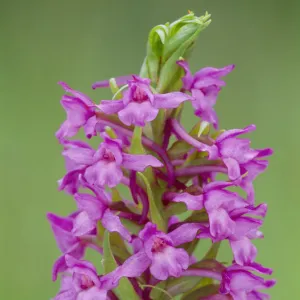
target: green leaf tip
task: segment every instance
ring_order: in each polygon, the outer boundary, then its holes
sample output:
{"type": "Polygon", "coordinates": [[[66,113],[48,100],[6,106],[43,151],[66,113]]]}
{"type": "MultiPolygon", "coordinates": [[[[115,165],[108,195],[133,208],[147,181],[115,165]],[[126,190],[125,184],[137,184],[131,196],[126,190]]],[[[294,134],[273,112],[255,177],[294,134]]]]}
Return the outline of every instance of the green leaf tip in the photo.
{"type": "Polygon", "coordinates": [[[176,61],[182,58],[186,59],[190,54],[193,46],[200,32],[210,24],[211,20],[211,16],[207,11],[203,16],[197,17],[191,10],[189,13],[173,22],[155,26],[150,32],[148,37],[147,54],[140,72],[141,77],[147,77],[151,79],[152,83],[157,87],[158,93],[165,92],[178,81],[180,74],[180,68],[176,65],[176,61]]]}

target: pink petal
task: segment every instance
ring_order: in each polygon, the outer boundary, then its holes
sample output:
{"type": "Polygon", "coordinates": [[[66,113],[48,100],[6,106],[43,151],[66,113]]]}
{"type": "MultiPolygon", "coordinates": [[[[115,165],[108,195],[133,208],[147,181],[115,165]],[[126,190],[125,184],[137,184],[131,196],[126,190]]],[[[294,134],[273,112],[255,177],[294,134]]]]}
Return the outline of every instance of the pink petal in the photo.
{"type": "Polygon", "coordinates": [[[209,183],[204,186],[204,192],[207,192],[211,190],[217,189],[221,189],[231,186],[233,186],[233,183],[232,182],[222,181],[213,181],[209,183]]]}
{"type": "Polygon", "coordinates": [[[135,155],[123,153],[123,161],[122,166],[126,169],[138,171],[144,171],[148,166],[157,167],[162,167],[163,165],[158,159],[151,155],[135,155]]]}
{"type": "Polygon", "coordinates": [[[171,238],[172,241],[174,246],[178,246],[185,243],[193,241],[196,237],[198,232],[202,227],[202,225],[195,223],[187,223],[189,224],[184,224],[180,226],[174,230],[172,232],[168,233],[168,237],[171,238]]]}
{"type": "Polygon", "coordinates": [[[230,240],[230,244],[233,252],[234,258],[237,264],[242,265],[246,265],[252,263],[255,259],[257,254],[257,250],[256,248],[247,237],[245,237],[240,240],[230,240]]]}
{"type": "Polygon", "coordinates": [[[209,192],[205,193],[205,197],[204,204],[205,207],[208,212],[212,211],[221,207],[227,210],[228,211],[232,210],[236,208],[244,207],[248,205],[245,201],[241,200],[241,197],[236,193],[225,190],[210,190],[209,192]]]}
{"type": "Polygon", "coordinates": [[[191,210],[201,210],[203,207],[203,195],[199,195],[195,196],[188,193],[180,193],[182,194],[177,194],[173,199],[172,201],[177,202],[181,202],[185,203],[188,209],[191,210]]]}
{"type": "MultiPolygon", "coordinates": [[[[65,255],[62,255],[56,260],[53,266],[52,273],[52,280],[55,281],[56,281],[58,273],[63,272],[65,272],[68,268],[67,264],[66,266],[65,255]]],[[[73,247],[66,253],[76,258],[81,259],[84,255],[85,251],[85,247],[80,244],[79,243],[74,244],[73,247]]]]}
{"type": "Polygon", "coordinates": [[[96,222],[91,219],[86,211],[83,211],[79,213],[74,220],[74,226],[72,230],[72,233],[76,236],[82,236],[87,234],[92,231],[95,227],[96,226],[96,222]]]}
{"type": "Polygon", "coordinates": [[[118,232],[123,238],[129,242],[131,241],[131,235],[127,229],[125,228],[121,222],[119,217],[115,215],[108,209],[107,209],[104,214],[101,221],[102,221],[103,226],[109,231],[112,232],[118,232]]]}
{"type": "Polygon", "coordinates": [[[89,118],[84,126],[84,131],[86,135],[86,137],[90,139],[92,136],[96,136],[97,134],[96,126],[97,124],[97,117],[95,115],[90,118],[89,118]]]}
{"type": "Polygon", "coordinates": [[[70,268],[71,268],[73,274],[75,273],[86,276],[87,278],[91,279],[96,286],[100,286],[100,283],[99,278],[97,274],[97,271],[93,264],[88,261],[76,259],[76,258],[68,254],[65,255],[66,265],[70,268]]]}
{"type": "Polygon", "coordinates": [[[70,288],[69,290],[62,291],[52,300],[75,300],[75,299],[77,300],[77,293],[75,289],[74,288],[70,288]]]}
{"type": "Polygon", "coordinates": [[[235,180],[239,178],[240,176],[240,168],[239,164],[235,159],[231,158],[223,158],[223,161],[226,166],[228,170],[228,176],[230,180],[235,180]]]}
{"type": "Polygon", "coordinates": [[[148,101],[146,101],[141,103],[131,102],[123,109],[118,113],[118,115],[120,119],[124,124],[129,126],[132,125],[141,126],[145,126],[145,124],[155,119],[158,113],[158,109],[153,107],[151,103],[148,101]]]}
{"type": "Polygon", "coordinates": [[[106,205],[100,201],[100,200],[93,196],[89,194],[77,193],[74,197],[77,203],[78,209],[82,211],[86,211],[90,218],[95,221],[100,220],[106,208],[106,205]]]}
{"type": "Polygon", "coordinates": [[[77,148],[70,148],[63,151],[62,154],[64,157],[70,160],[75,164],[78,165],[89,165],[93,163],[94,159],[94,155],[95,151],[92,149],[76,147],[77,148]]]}
{"type": "Polygon", "coordinates": [[[60,127],[56,133],[55,134],[56,138],[59,140],[60,140],[66,137],[71,137],[75,136],[78,132],[80,128],[81,127],[73,126],[67,119],[60,127]]]}
{"type": "Polygon", "coordinates": [[[76,299],[77,300],[107,300],[107,291],[99,288],[95,286],[91,288],[90,288],[79,293],[76,299]]]}
{"type": "Polygon", "coordinates": [[[61,217],[51,213],[47,213],[47,218],[50,224],[56,240],[58,246],[62,252],[66,252],[70,250],[74,245],[78,243],[78,239],[71,233],[73,226],[73,219],[72,219],[68,217],[61,217]]]}
{"type": "Polygon", "coordinates": [[[215,78],[222,77],[223,77],[229,74],[235,67],[235,65],[231,64],[233,65],[229,65],[222,68],[218,68],[208,67],[203,68],[197,72],[196,71],[195,77],[197,78],[206,76],[217,77],[215,78]]]}
{"type": "Polygon", "coordinates": [[[256,232],[261,225],[262,225],[263,221],[258,219],[254,219],[249,217],[237,217],[239,218],[235,218],[236,227],[234,232],[232,234],[232,239],[234,239],[238,240],[246,236],[250,233],[250,235],[253,231],[256,232]]]}
{"type": "Polygon", "coordinates": [[[155,94],[154,97],[154,107],[159,109],[162,108],[176,108],[183,102],[189,100],[191,100],[192,97],[189,95],[179,92],[171,92],[173,93],[161,94],[155,94]]]}
{"type": "Polygon", "coordinates": [[[180,60],[175,63],[181,67],[182,67],[185,73],[185,75],[182,79],[184,89],[189,90],[190,90],[194,81],[194,77],[191,73],[190,71],[188,62],[184,60],[180,60]]]}
{"type": "Polygon", "coordinates": [[[235,229],[235,222],[231,220],[231,219],[228,214],[224,209],[219,208],[210,212],[209,215],[210,231],[212,236],[217,239],[224,239],[231,235],[234,231],[235,229]]]}
{"type": "Polygon", "coordinates": [[[194,77],[195,79],[193,86],[194,89],[201,89],[206,88],[210,86],[214,86],[221,87],[226,85],[226,83],[222,80],[221,79],[208,76],[204,76],[200,78],[199,76],[197,79],[196,73],[194,77]]]}
{"type": "Polygon", "coordinates": [[[113,114],[117,113],[121,110],[124,109],[124,105],[122,100],[102,100],[100,104],[97,107],[106,114],[113,114]]]}
{"type": "Polygon", "coordinates": [[[88,106],[94,105],[91,99],[89,97],[82,93],[78,91],[74,90],[68,86],[69,85],[64,82],[59,82],[57,83],[63,87],[65,91],[70,93],[74,96],[78,98],[82,101],[88,106]]]}
{"type": "Polygon", "coordinates": [[[241,272],[237,272],[233,273],[230,284],[230,287],[232,291],[246,291],[250,292],[254,290],[256,290],[268,288],[274,285],[275,284],[275,280],[265,280],[262,278],[258,276],[254,275],[249,272],[245,271],[239,271],[241,272]]]}
{"type": "Polygon", "coordinates": [[[189,265],[189,256],[185,250],[181,249],[177,249],[168,245],[162,252],[158,252],[153,255],[153,260],[150,269],[151,274],[156,278],[160,280],[166,280],[170,276],[176,277],[180,277],[183,271],[187,269],[189,265]]]}
{"type": "Polygon", "coordinates": [[[119,281],[122,277],[128,277],[128,278],[141,276],[144,271],[148,268],[151,263],[151,261],[143,250],[138,252],[130,257],[119,267],[114,271],[113,272],[103,276],[100,280],[101,282],[101,287],[106,289],[110,289],[117,286],[119,281]]]}
{"type": "Polygon", "coordinates": [[[88,182],[93,185],[96,185],[102,187],[106,185],[111,188],[115,186],[120,183],[123,176],[121,169],[117,166],[115,162],[105,163],[107,162],[100,161],[95,164],[87,168],[85,173],[85,177],[88,182]]]}
{"type": "Polygon", "coordinates": [[[256,126],[252,124],[248,126],[243,129],[237,129],[227,130],[220,135],[217,139],[216,142],[219,143],[226,139],[235,137],[239,135],[248,133],[255,130],[256,128],[256,126]]]}

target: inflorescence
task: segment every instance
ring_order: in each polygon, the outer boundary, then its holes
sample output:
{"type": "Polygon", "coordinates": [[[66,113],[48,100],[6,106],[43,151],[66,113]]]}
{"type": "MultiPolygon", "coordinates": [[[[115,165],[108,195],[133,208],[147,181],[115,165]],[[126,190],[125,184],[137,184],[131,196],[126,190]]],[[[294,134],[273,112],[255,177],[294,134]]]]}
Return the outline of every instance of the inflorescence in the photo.
{"type": "Polygon", "coordinates": [[[55,135],[62,146],[66,165],[66,173],[59,182],[59,189],[74,197],[77,207],[76,211],[65,217],[49,213],[47,217],[50,223],[58,246],[62,254],[56,261],[53,268],[53,281],[61,274],[61,288],[54,300],[147,299],[171,299],[178,296],[182,299],[239,300],[270,299],[261,290],[272,287],[276,281],[263,278],[256,273],[271,275],[272,271],[256,262],[257,250],[251,240],[264,237],[260,229],[267,211],[266,203],[256,205],[253,181],[268,165],[266,157],[272,154],[272,149],[250,149],[250,140],[240,136],[256,129],[253,124],[242,129],[219,130],[219,123],[214,107],[218,95],[225,83],[223,78],[234,69],[233,64],[220,69],[209,67],[203,68],[194,74],[190,71],[187,59],[198,35],[210,22],[210,14],[199,18],[190,13],[172,23],[157,26],[150,32],[145,60],[140,75],[125,76],[95,83],[92,88],[110,87],[113,93],[112,100],[103,100],[97,105],[87,96],[60,81],[65,93],[60,101],[68,116],[55,135]],[[187,131],[180,120],[187,102],[191,103],[196,117],[195,127],[187,131]],[[220,244],[224,240],[228,241],[233,254],[233,261],[229,264],[216,260],[220,244]],[[83,260],[87,248],[91,248],[98,252],[103,268],[98,272],[91,262],[83,260]],[[195,249],[201,239],[210,239],[211,245],[204,257],[196,257],[195,249]],[[99,140],[99,145],[95,150],[89,143],[73,138],[82,127],[88,140],[92,138],[99,140]],[[130,191],[130,198],[123,196],[125,190],[130,191]]]}

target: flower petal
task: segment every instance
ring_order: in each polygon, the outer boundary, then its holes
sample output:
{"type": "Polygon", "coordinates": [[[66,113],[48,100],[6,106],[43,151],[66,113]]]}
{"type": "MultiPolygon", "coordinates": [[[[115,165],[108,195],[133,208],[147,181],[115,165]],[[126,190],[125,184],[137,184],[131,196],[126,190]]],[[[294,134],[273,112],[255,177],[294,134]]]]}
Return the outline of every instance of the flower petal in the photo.
{"type": "Polygon", "coordinates": [[[195,110],[195,115],[199,117],[204,121],[211,123],[214,127],[216,130],[218,127],[218,118],[216,113],[213,108],[216,102],[217,97],[219,90],[217,89],[210,89],[209,93],[204,94],[201,90],[192,89],[192,94],[194,99],[192,102],[192,104],[195,110]]]}
{"type": "Polygon", "coordinates": [[[259,152],[250,148],[250,140],[246,139],[231,138],[223,141],[222,143],[218,144],[218,146],[221,156],[225,158],[232,158],[236,160],[241,164],[244,164],[251,161],[252,159],[256,158],[259,153],[259,152]]]}
{"type": "Polygon", "coordinates": [[[77,205],[79,210],[87,212],[88,215],[90,219],[95,221],[100,220],[106,208],[106,204],[105,206],[100,200],[90,194],[78,193],[74,195],[75,201],[76,199],[77,205]]]}
{"type": "Polygon", "coordinates": [[[96,226],[96,222],[90,218],[87,212],[86,211],[82,211],[75,217],[74,221],[74,225],[72,231],[72,233],[76,236],[82,236],[87,234],[92,231],[95,227],[96,226]]]}
{"type": "Polygon", "coordinates": [[[254,219],[249,217],[237,217],[239,218],[234,218],[236,225],[235,231],[232,234],[231,239],[238,240],[244,237],[245,236],[247,236],[252,233],[257,231],[260,226],[262,225],[263,221],[258,219],[254,219]]]}
{"type": "Polygon", "coordinates": [[[273,271],[271,268],[267,268],[258,263],[254,262],[253,262],[249,264],[246,264],[248,265],[243,267],[246,269],[252,271],[258,272],[264,274],[270,275],[274,272],[273,271]]]}
{"type": "Polygon", "coordinates": [[[153,107],[151,103],[148,101],[146,101],[141,103],[133,102],[128,103],[126,107],[120,111],[119,111],[118,115],[121,121],[126,125],[145,126],[147,122],[153,121],[156,117],[158,113],[158,109],[153,107]]]}
{"type": "Polygon", "coordinates": [[[58,84],[62,86],[65,91],[70,93],[74,96],[79,99],[88,106],[94,105],[91,99],[86,95],[78,91],[72,89],[67,83],[63,82],[58,82],[58,84]]]}
{"type": "Polygon", "coordinates": [[[231,158],[223,158],[223,161],[226,166],[228,170],[228,176],[230,180],[235,180],[239,178],[240,176],[240,168],[239,164],[235,159],[231,158]]]}
{"type": "Polygon", "coordinates": [[[177,202],[181,202],[185,203],[188,209],[191,210],[201,210],[203,207],[203,195],[192,195],[188,193],[179,193],[181,194],[177,194],[172,200],[172,201],[177,202]]]}
{"type": "Polygon", "coordinates": [[[88,119],[84,126],[84,131],[87,138],[90,139],[92,137],[97,135],[96,124],[97,126],[97,118],[95,115],[88,119]]]}
{"type": "Polygon", "coordinates": [[[65,158],[72,162],[74,165],[79,166],[89,165],[93,163],[93,156],[95,152],[93,149],[84,148],[76,147],[77,148],[73,147],[75,148],[70,148],[63,151],[62,154],[65,158]]]}
{"type": "Polygon", "coordinates": [[[175,63],[181,67],[182,67],[185,73],[185,75],[182,79],[184,89],[189,90],[190,90],[194,81],[194,77],[191,73],[190,71],[188,62],[184,60],[179,60],[175,63]]]}
{"type": "Polygon", "coordinates": [[[76,259],[76,258],[70,255],[66,254],[65,256],[66,264],[68,267],[72,269],[72,273],[76,273],[88,277],[96,286],[100,286],[100,283],[99,278],[97,274],[97,271],[93,264],[88,261],[76,259]]]}
{"type": "Polygon", "coordinates": [[[228,214],[224,209],[220,208],[210,212],[209,215],[210,230],[211,234],[214,238],[219,240],[224,239],[231,235],[234,232],[235,228],[235,222],[230,218],[228,214]]]}
{"type": "Polygon", "coordinates": [[[211,190],[222,189],[226,188],[227,187],[235,185],[231,182],[225,181],[213,181],[209,183],[204,186],[204,192],[207,192],[211,190]]]}
{"type": "Polygon", "coordinates": [[[219,190],[215,189],[217,190],[211,190],[205,194],[204,206],[208,212],[209,213],[214,210],[220,208],[220,207],[227,210],[228,212],[234,209],[241,208],[242,206],[242,208],[248,205],[238,194],[230,191],[224,190],[219,190]]]}
{"type": "Polygon", "coordinates": [[[107,300],[107,291],[99,288],[95,286],[93,287],[88,289],[80,292],[77,296],[76,300],[107,300]]]}
{"type": "Polygon", "coordinates": [[[151,155],[135,155],[123,153],[123,161],[122,166],[127,169],[132,170],[139,171],[144,171],[148,166],[157,167],[162,167],[163,165],[158,159],[151,155]]]}
{"type": "Polygon", "coordinates": [[[167,246],[162,252],[158,252],[153,255],[152,262],[150,269],[151,274],[156,278],[160,280],[166,280],[169,276],[178,277],[182,274],[182,271],[187,269],[189,265],[189,256],[185,250],[181,249],[177,249],[171,246],[167,246]]]}
{"type": "MultiPolygon", "coordinates": [[[[65,272],[68,268],[68,267],[65,260],[65,253],[64,255],[60,256],[55,262],[52,269],[52,280],[55,281],[56,281],[58,273],[60,273],[65,272]]],[[[78,243],[73,245],[73,246],[67,253],[73,257],[80,259],[84,256],[85,251],[85,247],[83,246],[78,242],[78,243]]]]}
{"type": "Polygon", "coordinates": [[[102,100],[100,104],[97,106],[100,110],[106,114],[113,114],[117,113],[121,110],[124,109],[124,105],[122,100],[102,100]]]}
{"type": "Polygon", "coordinates": [[[173,243],[173,245],[177,247],[178,246],[185,243],[193,241],[196,237],[198,233],[198,232],[202,227],[203,226],[197,223],[187,223],[189,224],[184,224],[180,226],[174,230],[172,232],[168,233],[168,237],[170,237],[173,243]]]}
{"type": "Polygon", "coordinates": [[[61,140],[66,137],[72,137],[76,135],[80,128],[81,127],[74,126],[67,120],[64,122],[63,123],[55,134],[56,138],[59,140],[61,140]]]}
{"type": "Polygon", "coordinates": [[[208,67],[203,68],[197,72],[195,74],[196,79],[206,76],[217,78],[226,76],[227,75],[235,68],[235,65],[231,64],[233,65],[229,65],[222,68],[218,68],[208,67]]]}
{"type": "Polygon", "coordinates": [[[255,201],[254,194],[253,180],[260,174],[265,171],[268,165],[268,161],[266,160],[253,160],[243,165],[243,167],[246,171],[246,176],[244,176],[239,184],[246,192],[247,194],[247,199],[248,203],[253,205],[255,201]]]}
{"type": "Polygon", "coordinates": [[[63,178],[58,181],[59,189],[60,190],[66,190],[64,191],[72,195],[76,193],[78,191],[81,181],[81,176],[79,171],[77,170],[73,170],[75,171],[68,172],[63,178]]]}
{"type": "Polygon", "coordinates": [[[108,209],[106,209],[102,218],[102,223],[105,229],[106,228],[108,231],[113,232],[118,232],[123,238],[129,242],[131,241],[131,235],[127,229],[125,228],[121,222],[119,217],[115,215],[108,209]]]}
{"type": "Polygon", "coordinates": [[[155,94],[154,97],[154,107],[159,109],[162,108],[176,108],[183,102],[189,100],[193,99],[192,98],[190,95],[179,92],[171,92],[173,93],[161,94],[155,94]]]}
{"type": "Polygon", "coordinates": [[[61,217],[56,215],[52,213],[48,213],[47,218],[50,224],[56,240],[57,244],[59,248],[62,252],[66,252],[71,249],[74,245],[75,244],[77,244],[78,240],[71,232],[73,227],[73,219],[68,217],[61,217]]]}
{"type": "Polygon", "coordinates": [[[75,299],[77,300],[77,293],[75,289],[73,288],[68,289],[70,290],[62,291],[58,294],[56,296],[53,300],[75,300],[75,299]]]}
{"type": "Polygon", "coordinates": [[[247,265],[252,263],[255,259],[257,254],[257,250],[256,248],[247,237],[245,237],[239,240],[230,240],[230,244],[233,252],[234,258],[237,264],[242,265],[247,265]]]}
{"type": "Polygon", "coordinates": [[[218,137],[216,140],[217,143],[219,143],[226,139],[235,137],[239,135],[248,133],[255,130],[256,128],[257,127],[253,124],[241,129],[237,129],[227,130],[220,135],[218,137]]]}
{"type": "Polygon", "coordinates": [[[115,162],[111,162],[107,163],[102,161],[100,161],[86,169],[85,175],[84,175],[86,179],[90,184],[95,185],[102,187],[106,185],[111,188],[119,184],[123,176],[121,169],[117,166],[115,162]]]}
{"type": "Polygon", "coordinates": [[[236,271],[238,272],[233,272],[231,276],[230,286],[231,290],[236,291],[246,291],[250,292],[254,290],[256,290],[268,288],[274,285],[276,281],[272,280],[265,280],[262,278],[258,276],[254,275],[249,272],[245,271],[236,271]]]}
{"type": "Polygon", "coordinates": [[[151,263],[151,261],[143,250],[138,252],[130,257],[119,267],[114,271],[113,272],[106,275],[102,276],[100,280],[101,284],[101,287],[106,289],[109,288],[116,287],[118,284],[119,280],[123,277],[129,277],[127,278],[137,277],[141,276],[144,271],[148,268],[151,263]]]}

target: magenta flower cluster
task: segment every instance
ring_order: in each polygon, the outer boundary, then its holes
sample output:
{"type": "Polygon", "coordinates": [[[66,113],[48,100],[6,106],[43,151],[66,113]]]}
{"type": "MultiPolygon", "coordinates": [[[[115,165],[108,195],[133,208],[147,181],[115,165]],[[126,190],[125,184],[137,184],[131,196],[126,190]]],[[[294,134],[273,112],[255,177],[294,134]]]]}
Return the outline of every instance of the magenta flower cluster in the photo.
{"type": "MultiPolygon", "coordinates": [[[[192,74],[186,60],[179,59],[176,66],[181,72],[181,88],[160,93],[150,79],[134,75],[113,80],[117,91],[113,100],[103,100],[97,105],[87,96],[71,88],[64,82],[59,83],[65,91],[61,103],[68,116],[55,135],[63,148],[62,154],[65,159],[66,173],[59,181],[59,188],[75,199],[77,210],[64,217],[49,213],[47,216],[61,254],[53,265],[53,281],[60,275],[61,288],[54,300],[155,299],[168,299],[180,295],[181,299],[234,300],[258,300],[270,298],[262,290],[272,287],[276,281],[262,278],[259,274],[270,275],[273,271],[256,262],[257,250],[251,240],[264,238],[260,229],[267,211],[266,203],[256,205],[253,181],[268,165],[266,157],[272,154],[272,149],[251,149],[249,140],[240,136],[256,129],[253,124],[242,129],[219,130],[219,123],[214,107],[219,93],[225,84],[223,78],[235,68],[231,65],[220,69],[208,67],[192,74]],[[186,130],[180,121],[184,106],[190,103],[194,109],[196,124],[190,131],[186,130]],[[225,263],[217,260],[217,254],[221,241],[229,241],[233,256],[232,262],[225,263]],[[91,262],[83,259],[88,248],[95,249],[104,267],[98,271],[91,262]],[[211,245],[204,257],[197,257],[196,247],[201,239],[210,239],[211,245]],[[93,137],[100,145],[95,149],[89,143],[73,138],[83,128],[87,141],[93,137]]],[[[94,83],[93,88],[109,86],[110,81],[94,83]]]]}

